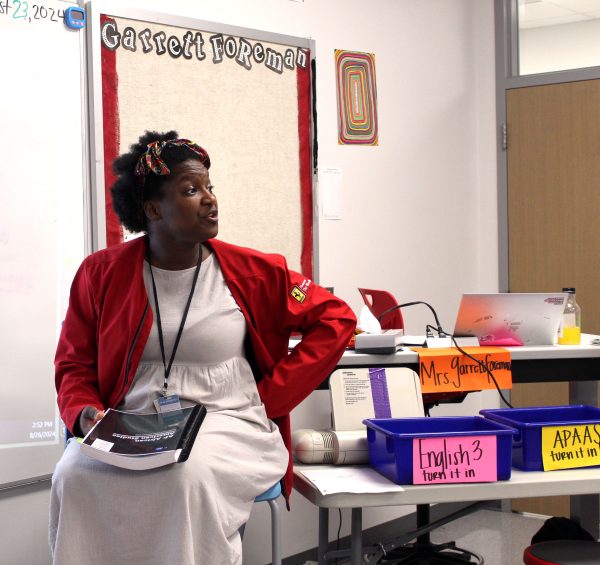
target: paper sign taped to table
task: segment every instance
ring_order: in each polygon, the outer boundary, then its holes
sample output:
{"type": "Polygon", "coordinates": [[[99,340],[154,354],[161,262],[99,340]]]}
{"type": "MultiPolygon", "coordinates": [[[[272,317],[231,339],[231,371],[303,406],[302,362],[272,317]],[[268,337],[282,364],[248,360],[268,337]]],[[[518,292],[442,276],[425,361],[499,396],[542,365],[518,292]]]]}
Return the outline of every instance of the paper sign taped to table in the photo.
{"type": "Polygon", "coordinates": [[[413,438],[413,484],[419,484],[489,482],[497,481],[497,437],[493,435],[481,435],[477,436],[454,436],[423,438],[413,438]]]}
{"type": "Polygon", "coordinates": [[[419,370],[422,393],[444,392],[475,391],[497,388],[487,371],[486,366],[493,375],[500,389],[512,389],[512,380],[510,352],[506,349],[493,347],[464,347],[465,351],[477,360],[474,360],[462,354],[455,348],[443,348],[437,349],[417,348],[413,349],[419,354],[419,370]]]}
{"type": "Polygon", "coordinates": [[[545,471],[593,466],[600,465],[600,424],[591,423],[583,425],[561,426],[542,426],[542,463],[545,471]]]}

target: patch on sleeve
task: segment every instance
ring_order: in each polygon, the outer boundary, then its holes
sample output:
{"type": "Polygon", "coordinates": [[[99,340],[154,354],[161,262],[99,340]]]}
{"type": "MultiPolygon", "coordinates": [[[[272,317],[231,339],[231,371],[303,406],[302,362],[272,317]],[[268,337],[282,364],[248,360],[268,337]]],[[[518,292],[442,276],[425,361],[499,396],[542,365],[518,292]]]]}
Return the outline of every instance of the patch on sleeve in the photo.
{"type": "Polygon", "coordinates": [[[306,294],[300,290],[299,286],[294,286],[291,291],[291,296],[300,303],[303,303],[306,297],[306,294]]]}
{"type": "Polygon", "coordinates": [[[292,289],[290,295],[296,300],[300,303],[303,303],[312,284],[312,281],[309,279],[304,279],[300,285],[295,285],[292,289]]]}

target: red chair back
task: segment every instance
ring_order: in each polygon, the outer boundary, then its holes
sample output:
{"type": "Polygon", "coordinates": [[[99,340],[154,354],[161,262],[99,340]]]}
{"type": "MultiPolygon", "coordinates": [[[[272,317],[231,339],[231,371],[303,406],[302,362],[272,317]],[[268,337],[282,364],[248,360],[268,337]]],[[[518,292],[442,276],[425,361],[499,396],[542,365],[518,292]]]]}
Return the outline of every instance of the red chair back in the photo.
{"type": "MultiPolygon", "coordinates": [[[[374,316],[379,317],[386,310],[398,304],[394,296],[389,291],[360,288],[358,289],[366,305],[374,316]]],[[[462,402],[467,393],[465,392],[442,392],[438,393],[424,393],[423,398],[424,404],[428,407],[442,403],[453,402],[462,402]]],[[[382,329],[404,329],[404,321],[400,309],[397,309],[384,316],[380,322],[382,329]]]]}
{"type": "MultiPolygon", "coordinates": [[[[395,298],[390,292],[383,290],[376,290],[372,289],[358,288],[365,304],[369,309],[373,315],[377,318],[385,311],[390,308],[399,305],[395,298]]],[[[385,315],[380,322],[382,329],[404,329],[404,323],[400,308],[385,315]]]]}

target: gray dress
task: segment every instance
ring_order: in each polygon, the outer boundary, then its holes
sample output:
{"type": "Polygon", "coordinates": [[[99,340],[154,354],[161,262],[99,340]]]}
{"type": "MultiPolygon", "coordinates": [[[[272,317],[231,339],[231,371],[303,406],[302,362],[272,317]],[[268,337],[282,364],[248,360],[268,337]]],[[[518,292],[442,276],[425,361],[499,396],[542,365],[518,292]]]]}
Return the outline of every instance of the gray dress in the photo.
{"type": "MultiPolygon", "coordinates": [[[[203,262],[186,324],[169,378],[168,394],[178,394],[183,401],[204,403],[208,412],[187,462],[147,471],[132,471],[114,467],[89,458],[81,453],[77,442],[70,441],[54,472],[51,496],[49,538],[55,565],[164,564],[238,564],[242,562],[239,529],[248,519],[254,498],[280,479],[287,468],[288,454],[277,428],[267,417],[243,351],[246,323],[227,286],[213,254],[203,262]]],[[[157,288],[167,361],[170,355],[190,288],[194,270],[169,271],[153,268],[157,288]]],[[[159,347],[155,314],[155,322],[133,382],[120,408],[143,412],[154,411],[153,402],[162,390],[164,371],[159,347]]],[[[155,310],[149,271],[146,263],[144,277],[151,306],[155,310]]]]}

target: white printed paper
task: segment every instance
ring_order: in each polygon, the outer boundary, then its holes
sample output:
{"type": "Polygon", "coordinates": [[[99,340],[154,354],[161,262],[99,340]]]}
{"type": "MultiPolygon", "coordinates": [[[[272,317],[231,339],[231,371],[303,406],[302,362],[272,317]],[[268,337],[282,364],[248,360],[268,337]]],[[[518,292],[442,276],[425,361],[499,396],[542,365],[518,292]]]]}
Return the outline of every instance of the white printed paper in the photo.
{"type": "Polygon", "coordinates": [[[333,427],[336,431],[364,429],[363,419],[382,417],[419,417],[424,415],[424,411],[419,376],[409,368],[397,367],[390,367],[378,370],[383,372],[385,376],[387,393],[386,398],[381,399],[379,394],[374,395],[370,373],[371,369],[364,367],[350,369],[338,368],[332,373],[329,380],[330,394],[332,409],[333,427]],[[380,405],[383,400],[389,408],[389,415],[383,416],[377,414],[376,405],[380,405]]]}
{"type": "Polygon", "coordinates": [[[342,219],[342,202],[341,181],[342,171],[340,168],[326,167],[319,170],[319,192],[321,200],[321,214],[324,219],[342,219]]]}
{"type": "Polygon", "coordinates": [[[341,493],[353,493],[360,494],[367,493],[400,492],[404,490],[401,486],[394,483],[370,467],[353,467],[340,467],[300,471],[306,478],[312,482],[315,486],[323,495],[341,493]]]}
{"type": "Polygon", "coordinates": [[[93,447],[102,451],[109,452],[113,447],[114,445],[115,444],[98,438],[92,443],[92,447],[93,447]]]}

